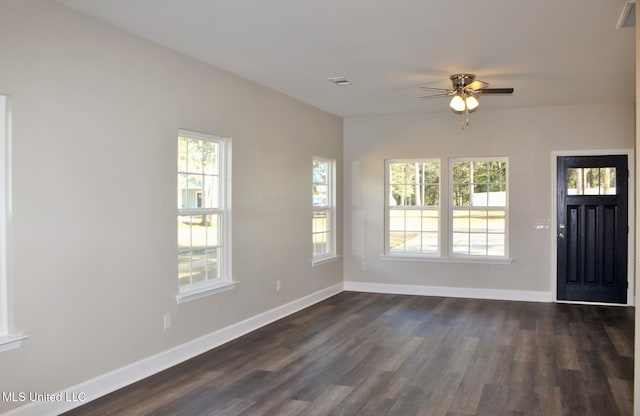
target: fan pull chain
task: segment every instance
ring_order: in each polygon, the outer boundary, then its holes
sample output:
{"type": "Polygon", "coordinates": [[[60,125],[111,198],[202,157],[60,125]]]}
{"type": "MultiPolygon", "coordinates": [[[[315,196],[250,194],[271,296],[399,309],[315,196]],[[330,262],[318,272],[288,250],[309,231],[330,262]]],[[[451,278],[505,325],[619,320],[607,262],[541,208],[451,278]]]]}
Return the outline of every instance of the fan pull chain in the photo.
{"type": "Polygon", "coordinates": [[[465,103],[465,112],[466,120],[462,122],[462,130],[464,130],[467,125],[468,127],[469,123],[469,112],[468,108],[465,103]]]}

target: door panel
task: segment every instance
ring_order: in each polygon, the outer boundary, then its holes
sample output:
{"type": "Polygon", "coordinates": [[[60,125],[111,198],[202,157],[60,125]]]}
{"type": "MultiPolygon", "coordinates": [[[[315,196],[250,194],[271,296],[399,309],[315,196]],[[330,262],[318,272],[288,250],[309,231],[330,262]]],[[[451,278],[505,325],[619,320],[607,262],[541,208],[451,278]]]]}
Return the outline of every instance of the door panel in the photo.
{"type": "MultiPolygon", "coordinates": [[[[616,255],[616,232],[609,232],[604,234],[603,249],[602,267],[604,283],[609,286],[613,286],[615,283],[616,269],[616,263],[615,259],[616,255]]],[[[617,230],[618,226],[616,223],[617,219],[617,210],[615,206],[606,206],[604,209],[604,230],[617,230]]],[[[625,265],[627,260],[625,255],[625,265]]]]}
{"type": "Polygon", "coordinates": [[[559,300],[572,300],[619,303],[626,303],[627,288],[628,200],[627,191],[628,181],[627,156],[613,155],[609,156],[578,156],[558,157],[558,167],[557,260],[557,291],[559,300]]]}
{"type": "Polygon", "coordinates": [[[580,211],[579,207],[573,206],[568,206],[569,218],[566,234],[566,238],[568,246],[567,252],[565,257],[566,261],[566,280],[570,283],[576,283],[581,272],[580,263],[580,237],[579,233],[580,215],[580,211]]]}

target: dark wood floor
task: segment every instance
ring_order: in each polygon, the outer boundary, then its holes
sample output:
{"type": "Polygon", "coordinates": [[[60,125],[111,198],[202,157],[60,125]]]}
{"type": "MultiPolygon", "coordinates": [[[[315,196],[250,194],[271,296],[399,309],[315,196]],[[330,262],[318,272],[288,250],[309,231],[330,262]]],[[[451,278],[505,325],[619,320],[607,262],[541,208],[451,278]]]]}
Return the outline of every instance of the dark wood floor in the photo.
{"type": "Polygon", "coordinates": [[[632,415],[634,308],[476,300],[344,292],[329,299],[168,370],[90,403],[67,414],[80,415],[415,415],[469,416],[474,415],[632,415]]]}

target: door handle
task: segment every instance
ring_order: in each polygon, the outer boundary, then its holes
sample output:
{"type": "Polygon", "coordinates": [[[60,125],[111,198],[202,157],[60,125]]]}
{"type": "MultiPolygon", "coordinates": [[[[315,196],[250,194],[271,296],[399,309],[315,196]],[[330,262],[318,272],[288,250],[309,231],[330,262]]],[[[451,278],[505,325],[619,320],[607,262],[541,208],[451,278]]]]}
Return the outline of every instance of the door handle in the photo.
{"type": "Polygon", "coordinates": [[[565,238],[565,236],[563,232],[560,232],[558,235],[559,238],[565,238]]]}

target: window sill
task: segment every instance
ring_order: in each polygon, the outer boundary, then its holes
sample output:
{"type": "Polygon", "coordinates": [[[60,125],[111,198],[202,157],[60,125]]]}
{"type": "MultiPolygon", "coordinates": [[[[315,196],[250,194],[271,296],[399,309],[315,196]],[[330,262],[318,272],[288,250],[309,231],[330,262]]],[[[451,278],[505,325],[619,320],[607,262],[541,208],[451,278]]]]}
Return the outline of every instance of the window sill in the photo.
{"type": "Polygon", "coordinates": [[[336,255],[334,255],[334,256],[316,259],[312,259],[311,263],[313,268],[314,267],[328,263],[333,262],[338,260],[340,256],[336,255]]]}
{"type": "Polygon", "coordinates": [[[421,256],[399,255],[382,255],[380,259],[394,261],[416,261],[442,263],[457,263],[480,264],[512,264],[512,258],[490,257],[486,258],[464,257],[433,257],[421,256]]]}
{"type": "Polygon", "coordinates": [[[19,348],[24,340],[28,338],[28,336],[22,335],[7,335],[5,336],[0,336],[0,352],[3,352],[19,348]]]}
{"type": "Polygon", "coordinates": [[[183,292],[176,295],[176,302],[179,304],[202,298],[208,296],[234,289],[238,282],[236,281],[224,281],[215,284],[202,287],[183,292]]]}

